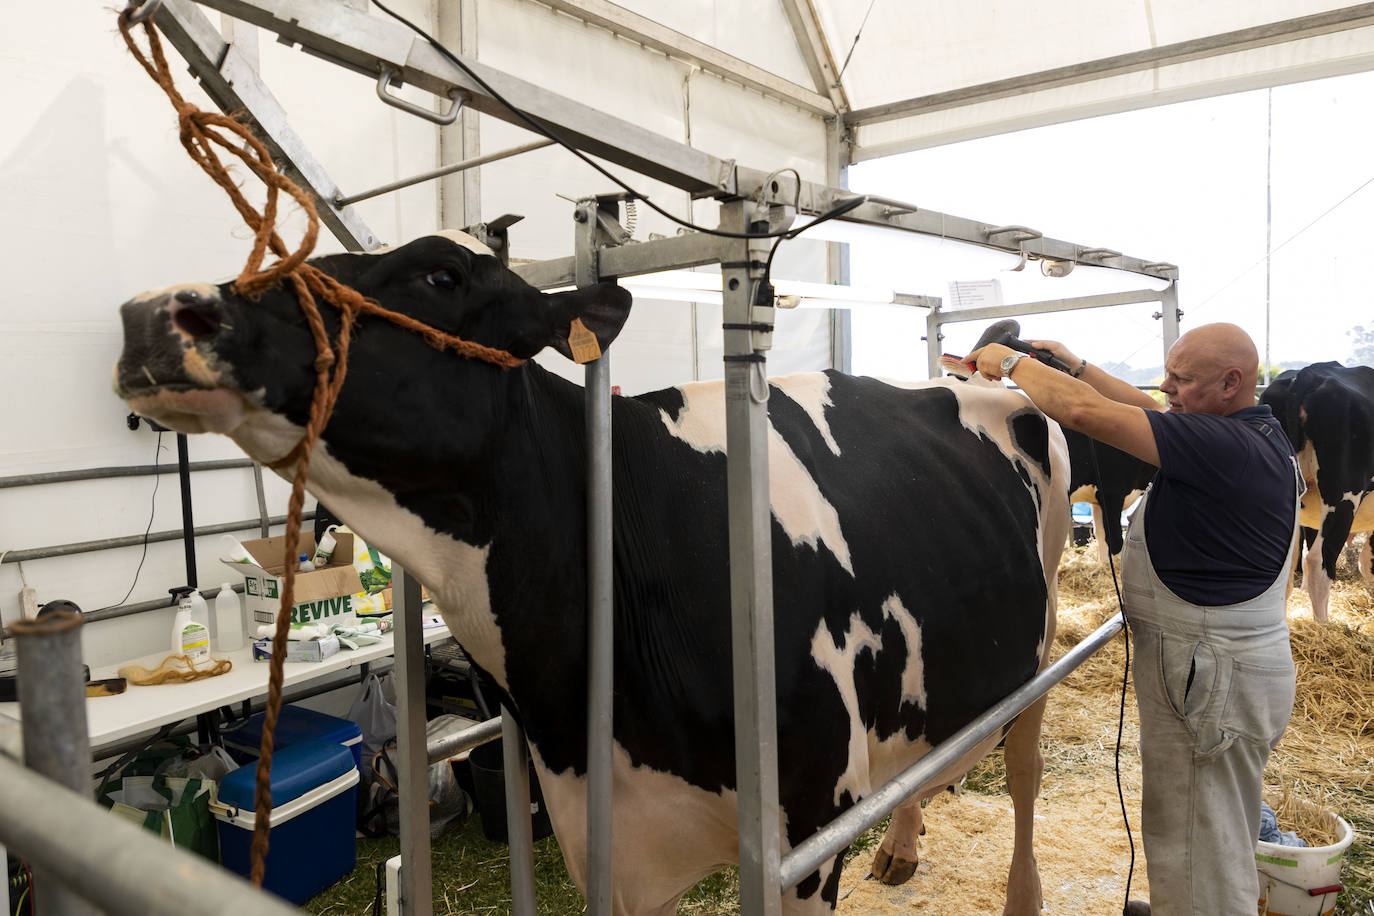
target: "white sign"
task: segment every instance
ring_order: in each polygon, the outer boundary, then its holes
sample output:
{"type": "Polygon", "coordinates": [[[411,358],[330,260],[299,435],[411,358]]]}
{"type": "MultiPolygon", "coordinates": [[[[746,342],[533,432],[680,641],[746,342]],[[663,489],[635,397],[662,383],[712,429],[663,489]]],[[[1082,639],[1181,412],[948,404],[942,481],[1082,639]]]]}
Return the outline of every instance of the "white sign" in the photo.
{"type": "Polygon", "coordinates": [[[1003,304],[1000,281],[996,279],[974,281],[954,281],[949,284],[950,298],[946,307],[950,310],[955,310],[999,306],[1003,304]]]}

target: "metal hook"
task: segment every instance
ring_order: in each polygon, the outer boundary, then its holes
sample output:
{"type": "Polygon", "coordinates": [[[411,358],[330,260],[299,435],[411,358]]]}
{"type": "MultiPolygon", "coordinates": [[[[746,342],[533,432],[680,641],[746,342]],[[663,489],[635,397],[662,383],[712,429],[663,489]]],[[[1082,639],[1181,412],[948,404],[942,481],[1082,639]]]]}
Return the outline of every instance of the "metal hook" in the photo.
{"type": "Polygon", "coordinates": [[[449,94],[452,104],[448,112],[436,113],[390,94],[388,88],[393,78],[399,78],[400,74],[389,68],[384,68],[379,75],[376,92],[379,98],[385,103],[414,115],[442,126],[454,123],[458,118],[462,105],[461,92],[457,89],[450,90],[449,94]]]}
{"type": "Polygon", "coordinates": [[[124,11],[128,16],[129,25],[137,25],[152,16],[162,4],[162,0],[130,0],[124,11]]]}

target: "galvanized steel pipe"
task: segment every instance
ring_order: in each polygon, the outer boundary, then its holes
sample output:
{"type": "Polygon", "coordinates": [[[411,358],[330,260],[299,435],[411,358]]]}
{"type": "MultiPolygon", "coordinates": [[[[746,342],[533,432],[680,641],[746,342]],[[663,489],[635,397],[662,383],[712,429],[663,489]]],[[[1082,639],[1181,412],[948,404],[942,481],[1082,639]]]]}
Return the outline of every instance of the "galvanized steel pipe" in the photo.
{"type": "MultiPolygon", "coordinates": [[[[61,885],[110,916],[244,916],[300,916],[300,911],[271,895],[256,890],[244,880],[198,856],[173,847],[155,835],[98,807],[92,800],[77,795],[0,754],[0,843],[24,857],[55,885],[61,885]]],[[[43,908],[45,916],[62,911],[43,908]]],[[[43,901],[41,878],[35,880],[43,901]]]]}
{"type": "MultiPolygon", "coordinates": [[[[16,621],[18,693],[25,764],[30,769],[87,798],[91,796],[90,755],[80,641],[81,614],[71,611],[52,611],[32,620],[16,621]]],[[[97,912],[71,891],[58,875],[36,861],[33,865],[36,912],[77,916],[97,912]]]]}

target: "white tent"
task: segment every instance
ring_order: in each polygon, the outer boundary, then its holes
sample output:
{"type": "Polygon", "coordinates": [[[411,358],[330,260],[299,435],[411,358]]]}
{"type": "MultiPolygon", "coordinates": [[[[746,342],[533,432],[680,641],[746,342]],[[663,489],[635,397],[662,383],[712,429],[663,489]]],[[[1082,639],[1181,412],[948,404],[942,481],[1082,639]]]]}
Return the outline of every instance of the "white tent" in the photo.
{"type": "MultiPolygon", "coordinates": [[[[753,192],[781,205],[788,193],[812,216],[835,204],[852,163],[910,150],[1112,112],[1369,69],[1374,62],[1374,4],[1344,6],[1301,0],[1106,0],[1042,3],[773,0],[395,0],[396,11],[476,65],[527,111],[557,126],[655,204],[682,220],[714,226],[722,199],[753,192]]],[[[0,231],[11,294],[0,312],[9,420],[0,458],[0,626],[20,616],[19,589],[113,612],[84,631],[86,661],[96,665],[165,647],[171,611],[160,598],[187,578],[180,526],[245,524],[285,511],[285,487],[269,475],[261,498],[248,467],[203,464],[242,458],[229,440],[201,436],[190,443],[194,520],[188,519],[172,477],[81,473],[172,462],[171,438],[129,426],[107,380],[121,343],[116,306],[143,289],[237,273],[248,250],[247,234],[224,197],[181,152],[170,106],[124,49],[110,8],[89,0],[10,5],[0,39],[6,131],[0,141],[0,193],[8,217],[0,231]],[[147,544],[145,530],[168,535],[147,544]]],[[[204,88],[176,67],[184,92],[201,107],[242,106],[318,196],[337,238],[322,240],[319,251],[402,242],[434,229],[496,223],[505,213],[525,217],[509,229],[512,262],[566,258],[573,248],[572,200],[621,189],[562,149],[550,145],[342,207],[329,202],[435,169],[542,140],[496,101],[459,76],[433,48],[367,0],[165,0],[157,19],[204,88]],[[426,115],[451,109],[454,88],[466,103],[456,123],[439,127],[426,115]]],[[[691,304],[644,296],[617,346],[611,379],[628,393],[721,372],[721,309],[705,294],[691,304]]],[[[952,237],[1096,268],[1125,266],[1167,284],[1175,269],[1100,247],[1056,242],[1021,230],[875,200],[869,218],[948,226],[952,237]]],[[[846,322],[840,311],[779,312],[770,372],[847,364],[846,322]]],[[[845,250],[805,235],[780,247],[774,277],[840,285],[848,279],[845,250]]],[[[675,237],[680,225],[641,205],[621,216],[639,242],[675,237]]],[[[194,571],[202,587],[223,581],[210,538],[201,538],[194,571]]],[[[572,373],[555,355],[547,365],[572,373]]]]}
{"type": "MultiPolygon", "coordinates": [[[[1101,113],[1363,69],[1374,59],[1374,5],[1344,7],[1301,0],[1212,4],[1139,2],[1024,4],[702,0],[613,4],[599,0],[409,0],[396,10],[479,64],[668,141],[665,149],[701,150],[714,160],[842,188],[847,164],[895,152],[1101,113]]],[[[12,395],[0,477],[28,484],[31,475],[153,463],[155,436],[145,428],[132,433],[107,381],[120,338],[115,307],[132,293],[173,282],[233,274],[243,262],[247,235],[224,198],[178,148],[171,108],[122,47],[111,10],[99,3],[68,1],[16,7],[0,40],[0,66],[7,83],[0,183],[9,216],[0,230],[12,293],[3,312],[5,381],[12,395]]],[[[353,73],[326,50],[305,54],[244,20],[358,19],[393,37],[398,24],[366,1],[263,4],[169,0],[168,6],[199,18],[239,64],[255,71],[281,108],[284,132],[312,156],[340,194],[353,194],[451,163],[529,143],[539,136],[473,103],[455,126],[441,127],[378,100],[374,75],[353,73]]],[[[619,189],[558,147],[547,147],[354,204],[346,210],[381,243],[406,240],[440,226],[472,225],[510,213],[526,217],[509,231],[516,260],[564,257],[571,251],[571,198],[619,189]]],[[[0,519],[0,550],[16,552],[178,529],[181,508],[170,480],[152,497],[155,476],[6,487],[0,519]]],[[[0,564],[0,624],[16,619],[20,585],[33,585],[40,601],[67,596],[88,609],[154,600],[185,578],[181,550],[175,540],[136,545],[0,564]]],[[[720,372],[720,307],[642,300],[618,348],[612,377],[627,393],[720,372]]],[[[770,372],[844,363],[843,316],[822,310],[781,313],[770,372]]],[[[197,526],[255,518],[260,512],[251,474],[236,468],[196,472],[193,499],[197,526]]],[[[623,167],[613,169],[652,201],[681,218],[713,225],[716,207],[708,188],[685,189],[623,167]]],[[[804,236],[781,246],[775,276],[822,282],[845,281],[844,255],[804,236]]],[[[92,659],[116,658],[163,638],[165,611],[127,617],[88,647],[92,659]]],[[[192,462],[241,457],[229,441],[202,437],[191,446],[192,462]]],[[[634,238],[673,235],[679,227],[640,205],[634,238]]],[[[450,101],[410,84],[390,91],[422,109],[444,110],[450,101]]],[[[207,544],[198,558],[202,586],[221,581],[207,544]]],[[[268,475],[267,515],[281,514],[285,490],[268,475]]],[[[215,105],[186,78],[182,90],[206,109],[215,105]]],[[[420,55],[420,39],[397,54],[420,55]]]]}

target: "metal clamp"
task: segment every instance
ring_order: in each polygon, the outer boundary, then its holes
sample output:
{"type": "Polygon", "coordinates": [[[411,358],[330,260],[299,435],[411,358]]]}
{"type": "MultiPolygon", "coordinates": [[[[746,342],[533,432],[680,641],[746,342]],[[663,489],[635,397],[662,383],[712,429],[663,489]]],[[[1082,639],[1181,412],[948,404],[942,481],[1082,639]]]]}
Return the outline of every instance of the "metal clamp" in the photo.
{"type": "Polygon", "coordinates": [[[983,231],[990,240],[996,236],[1008,234],[1016,235],[1015,241],[1020,242],[1044,237],[1042,232],[1019,225],[1009,225],[1007,226],[989,227],[983,231]]]}
{"type": "Polygon", "coordinates": [[[162,0],[142,0],[141,4],[139,0],[131,0],[124,9],[128,16],[129,25],[137,25],[152,16],[162,4],[162,0]]]}
{"type": "Polygon", "coordinates": [[[1079,259],[1088,258],[1098,260],[1105,260],[1122,257],[1121,252],[1105,248],[1087,248],[1079,250],[1079,259]]]}
{"type": "Polygon", "coordinates": [[[379,75],[376,92],[379,98],[385,103],[414,115],[442,126],[450,125],[456,121],[462,107],[461,91],[456,89],[451,90],[449,94],[452,104],[448,111],[439,114],[390,94],[388,88],[394,78],[399,80],[400,73],[385,67],[379,75]]]}

